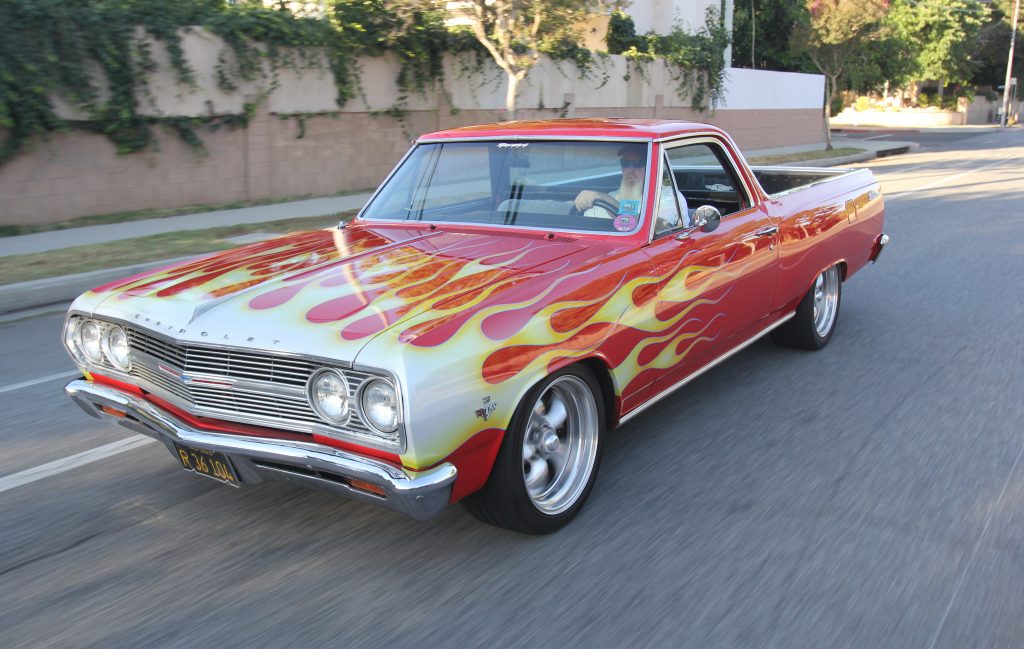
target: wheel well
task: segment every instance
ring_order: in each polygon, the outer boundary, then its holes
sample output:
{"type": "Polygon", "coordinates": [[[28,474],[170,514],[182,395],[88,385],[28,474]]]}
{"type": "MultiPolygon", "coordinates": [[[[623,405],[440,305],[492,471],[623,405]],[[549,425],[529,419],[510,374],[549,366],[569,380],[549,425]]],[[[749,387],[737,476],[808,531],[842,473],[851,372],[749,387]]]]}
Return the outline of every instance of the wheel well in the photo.
{"type": "Polygon", "coordinates": [[[848,270],[847,262],[841,261],[836,264],[840,267],[839,268],[841,276],[841,281],[845,282],[847,278],[847,274],[848,270]]]}
{"type": "Polygon", "coordinates": [[[586,366],[590,369],[600,385],[605,409],[605,417],[606,429],[611,430],[618,422],[617,401],[615,395],[615,389],[609,369],[601,359],[592,357],[581,360],[580,363],[586,366]]]}

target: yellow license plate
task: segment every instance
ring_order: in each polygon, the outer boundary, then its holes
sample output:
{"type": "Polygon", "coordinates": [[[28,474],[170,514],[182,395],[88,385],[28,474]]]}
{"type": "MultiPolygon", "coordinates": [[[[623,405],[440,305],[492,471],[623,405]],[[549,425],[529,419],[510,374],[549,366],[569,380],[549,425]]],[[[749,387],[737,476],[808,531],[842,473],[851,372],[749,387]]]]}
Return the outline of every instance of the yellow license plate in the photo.
{"type": "Polygon", "coordinates": [[[174,443],[178,458],[184,469],[216,480],[236,487],[240,482],[228,457],[222,453],[205,449],[181,445],[174,443]]]}

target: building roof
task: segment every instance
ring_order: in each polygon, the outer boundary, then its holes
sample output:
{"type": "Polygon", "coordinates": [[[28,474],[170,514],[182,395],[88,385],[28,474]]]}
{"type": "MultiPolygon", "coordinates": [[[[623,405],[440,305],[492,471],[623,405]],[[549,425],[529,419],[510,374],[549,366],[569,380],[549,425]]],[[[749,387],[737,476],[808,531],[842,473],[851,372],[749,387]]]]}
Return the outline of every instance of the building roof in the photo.
{"type": "Polygon", "coordinates": [[[549,120],[507,122],[470,126],[434,132],[421,136],[420,141],[444,139],[529,137],[582,137],[648,139],[654,140],[696,131],[721,131],[717,127],[699,122],[649,119],[615,118],[574,118],[549,120]]]}

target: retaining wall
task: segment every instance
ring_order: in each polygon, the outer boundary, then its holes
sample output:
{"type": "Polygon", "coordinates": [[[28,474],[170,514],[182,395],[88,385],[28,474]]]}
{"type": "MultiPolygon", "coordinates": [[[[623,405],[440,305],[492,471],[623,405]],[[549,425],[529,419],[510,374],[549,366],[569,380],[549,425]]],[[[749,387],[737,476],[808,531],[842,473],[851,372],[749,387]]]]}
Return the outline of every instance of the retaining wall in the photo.
{"type": "MultiPolygon", "coordinates": [[[[200,131],[207,153],[202,156],[174,135],[157,131],[157,148],[120,157],[106,138],[77,130],[40,139],[0,168],[0,224],[50,223],[93,214],[365,190],[377,186],[417,135],[444,128],[504,120],[504,75],[494,65],[470,72],[455,58],[448,59],[444,85],[423,96],[409,96],[402,120],[379,114],[397,103],[397,64],[387,59],[368,59],[361,62],[363,94],[339,109],[329,70],[280,71],[273,90],[269,78],[245,85],[238,93],[224,93],[215,86],[214,69],[220,46],[209,33],[187,34],[184,50],[197,73],[197,89],[179,87],[159,45],[153,48],[161,67],[152,83],[151,98],[142,111],[149,114],[191,116],[240,113],[245,102],[259,102],[248,128],[200,131]],[[334,112],[304,119],[304,127],[289,113],[334,112]]],[[[672,72],[660,63],[649,64],[642,73],[622,57],[610,56],[584,79],[572,64],[542,60],[521,85],[517,115],[519,119],[612,116],[707,121],[726,129],[744,150],[824,143],[821,104],[823,76],[733,69],[729,73],[723,105],[715,112],[697,112],[676,95],[672,72]]],[[[82,117],[65,105],[61,111],[69,118],[82,117]]]]}

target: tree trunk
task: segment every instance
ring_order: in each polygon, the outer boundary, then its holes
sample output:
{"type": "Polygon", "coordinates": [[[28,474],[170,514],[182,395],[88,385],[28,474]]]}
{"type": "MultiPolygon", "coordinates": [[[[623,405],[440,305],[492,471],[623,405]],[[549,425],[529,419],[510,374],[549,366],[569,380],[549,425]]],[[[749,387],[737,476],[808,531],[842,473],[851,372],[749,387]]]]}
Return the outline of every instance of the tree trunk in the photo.
{"type": "Polygon", "coordinates": [[[832,151],[833,147],[830,129],[830,115],[832,102],[835,94],[836,82],[833,78],[826,76],[824,115],[824,127],[826,143],[826,150],[832,151]]]}
{"type": "Polygon", "coordinates": [[[511,121],[515,120],[517,86],[520,80],[517,75],[511,72],[508,72],[508,85],[506,97],[506,120],[511,121]]]}

